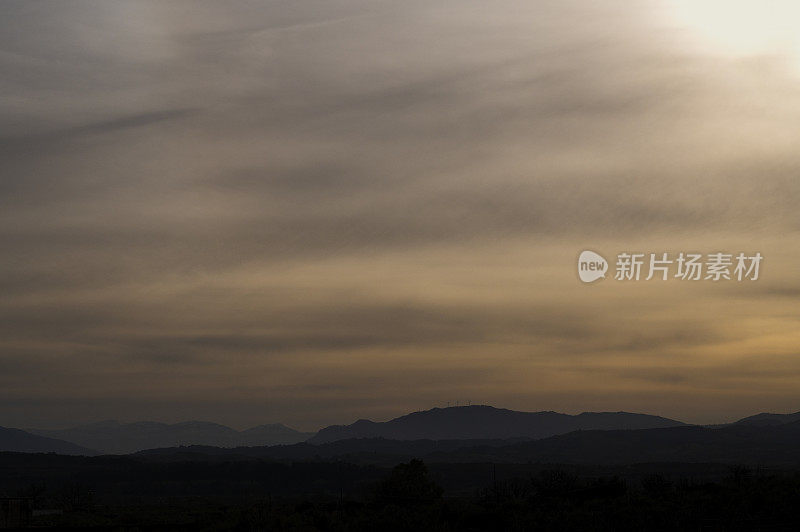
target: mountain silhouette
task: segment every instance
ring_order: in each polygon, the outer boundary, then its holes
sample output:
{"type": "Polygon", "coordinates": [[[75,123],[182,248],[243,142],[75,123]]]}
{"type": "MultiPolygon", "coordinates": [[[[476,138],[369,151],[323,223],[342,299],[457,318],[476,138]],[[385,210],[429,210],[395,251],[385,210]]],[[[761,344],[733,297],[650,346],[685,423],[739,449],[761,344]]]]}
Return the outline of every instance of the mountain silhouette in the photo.
{"type": "Polygon", "coordinates": [[[340,460],[350,463],[391,465],[417,457],[431,463],[467,464],[472,463],[609,465],[613,466],[637,464],[740,464],[796,467],[800,460],[800,422],[762,427],[734,424],[719,428],[688,425],[651,429],[625,430],[581,430],[537,440],[390,440],[382,438],[358,438],[319,444],[301,443],[295,445],[225,449],[201,446],[142,451],[135,456],[161,462],[192,461],[211,461],[228,462],[246,460],[263,460],[289,462],[313,460],[340,460]]]}
{"type": "Polygon", "coordinates": [[[279,423],[257,426],[240,432],[238,441],[240,446],[286,445],[298,443],[304,441],[313,436],[314,433],[308,433],[300,432],[296,430],[279,423]]]}
{"type": "Polygon", "coordinates": [[[460,461],[483,454],[483,459],[490,455],[494,460],[517,463],[532,461],[558,463],[605,464],[662,463],[710,463],[796,465],[800,460],[800,421],[777,425],[759,426],[734,424],[720,428],[689,426],[639,430],[579,431],[540,440],[515,444],[495,449],[463,448],[448,455],[447,460],[460,461]]]}
{"type": "Polygon", "coordinates": [[[81,455],[90,456],[98,454],[97,452],[66,441],[42,436],[29,433],[19,429],[0,427],[0,451],[11,452],[36,453],[55,453],[67,455],[81,455]]]}
{"type": "MultiPolygon", "coordinates": [[[[571,415],[549,411],[537,412],[521,412],[484,405],[458,407],[438,408],[411,413],[382,423],[363,419],[349,425],[335,425],[324,428],[315,434],[301,432],[281,424],[266,424],[239,431],[217,423],[194,421],[171,424],[152,422],[122,423],[115,421],[105,421],[59,430],[25,429],[30,436],[36,435],[74,444],[77,448],[63,448],[66,454],[75,454],[94,449],[105,454],[127,454],[150,449],[196,446],[225,448],[276,446],[288,446],[307,441],[312,447],[333,442],[358,439],[378,439],[406,442],[414,440],[472,443],[495,448],[523,440],[540,440],[579,431],[623,431],[687,427],[682,422],[654,415],[624,412],[587,412],[571,415]]],[[[787,427],[800,421],[799,412],[788,414],[763,413],[743,418],[733,423],[707,426],[710,430],[729,428],[787,427]]]]}
{"type": "Polygon", "coordinates": [[[740,425],[761,426],[772,426],[788,424],[800,421],[800,412],[785,414],[762,413],[743,418],[734,423],[740,425]]]}
{"type": "Polygon", "coordinates": [[[411,440],[426,439],[437,440],[525,438],[538,439],[579,430],[645,429],[681,426],[682,422],[651,415],[623,412],[585,412],[578,415],[571,415],[554,412],[520,412],[483,405],[440,408],[412,413],[384,422],[375,422],[362,419],[350,425],[336,425],[324,428],[307,442],[317,444],[355,438],[381,438],[397,440],[411,440]]]}
{"type": "Polygon", "coordinates": [[[52,430],[29,429],[30,433],[59,439],[79,445],[95,449],[107,454],[127,454],[146,449],[187,445],[202,445],[219,447],[256,446],[297,443],[305,440],[313,434],[300,432],[280,424],[258,426],[241,432],[226,426],[210,422],[192,421],[170,424],[154,422],[139,422],[123,424],[116,421],[103,421],[66,429],[52,430]]]}

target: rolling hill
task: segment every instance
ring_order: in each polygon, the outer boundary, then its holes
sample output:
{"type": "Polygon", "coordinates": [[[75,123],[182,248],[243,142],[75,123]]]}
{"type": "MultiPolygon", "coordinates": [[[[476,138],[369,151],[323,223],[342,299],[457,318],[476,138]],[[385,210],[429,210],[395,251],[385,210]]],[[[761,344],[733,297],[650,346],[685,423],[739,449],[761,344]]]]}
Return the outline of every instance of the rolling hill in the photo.
{"type": "Polygon", "coordinates": [[[313,434],[300,432],[280,424],[264,425],[241,431],[220,424],[197,421],[193,421],[171,424],[152,422],[120,423],[116,421],[105,421],[61,430],[51,430],[29,429],[31,433],[52,438],[56,438],[79,445],[95,449],[107,454],[127,454],[147,449],[188,445],[203,445],[220,447],[259,446],[297,443],[307,439],[313,434]]]}
{"type": "Polygon", "coordinates": [[[19,429],[0,427],[0,451],[5,452],[40,453],[55,453],[67,455],[77,455],[92,456],[98,454],[96,451],[65,441],[33,434],[24,431],[19,429]]]}
{"type": "Polygon", "coordinates": [[[525,438],[538,439],[579,430],[647,429],[680,426],[682,422],[657,416],[624,412],[586,412],[576,415],[571,415],[554,412],[521,412],[481,405],[459,407],[439,408],[413,413],[384,422],[360,420],[350,425],[336,425],[325,428],[309,439],[309,443],[317,444],[353,438],[381,438],[397,440],[408,440],[427,439],[436,440],[525,438]]]}

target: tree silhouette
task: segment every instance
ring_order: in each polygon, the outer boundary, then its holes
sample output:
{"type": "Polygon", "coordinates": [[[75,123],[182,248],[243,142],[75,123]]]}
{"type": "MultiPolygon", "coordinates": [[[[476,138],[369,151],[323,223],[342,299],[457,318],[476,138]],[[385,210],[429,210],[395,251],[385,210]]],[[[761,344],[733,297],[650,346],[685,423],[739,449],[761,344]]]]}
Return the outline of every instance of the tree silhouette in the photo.
{"type": "Polygon", "coordinates": [[[428,503],[440,500],[443,492],[442,488],[429,478],[428,469],[424,462],[416,458],[407,463],[402,463],[394,467],[389,476],[378,484],[376,491],[376,499],[382,502],[390,502],[403,504],[428,503]]]}

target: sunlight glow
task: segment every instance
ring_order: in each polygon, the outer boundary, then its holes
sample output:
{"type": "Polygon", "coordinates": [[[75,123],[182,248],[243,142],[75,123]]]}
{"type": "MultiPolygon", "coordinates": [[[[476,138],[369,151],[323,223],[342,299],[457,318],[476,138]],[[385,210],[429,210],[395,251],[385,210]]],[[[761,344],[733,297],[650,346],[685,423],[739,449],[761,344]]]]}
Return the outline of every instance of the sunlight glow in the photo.
{"type": "Polygon", "coordinates": [[[689,29],[700,39],[700,44],[712,52],[735,56],[771,55],[777,54],[791,56],[800,65],[800,2],[793,0],[672,0],[665,3],[669,12],[679,26],[689,29]]]}

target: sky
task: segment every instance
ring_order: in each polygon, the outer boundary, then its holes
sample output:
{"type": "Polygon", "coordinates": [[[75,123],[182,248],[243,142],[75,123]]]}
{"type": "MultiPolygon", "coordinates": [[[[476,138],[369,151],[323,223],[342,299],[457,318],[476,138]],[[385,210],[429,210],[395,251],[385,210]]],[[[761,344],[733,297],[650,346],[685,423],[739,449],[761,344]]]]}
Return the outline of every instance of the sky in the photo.
{"type": "Polygon", "coordinates": [[[467,402],[530,411],[638,411],[699,423],[728,421],[763,411],[800,411],[800,151],[800,8],[788,1],[429,0],[137,0],[5,0],[0,9],[0,426],[55,427],[100,420],[216,421],[240,428],[279,421],[306,431],[363,418],[383,420],[412,411],[467,402]],[[613,261],[620,252],[763,254],[757,281],[579,281],[575,261],[588,248],[613,261]]]}

